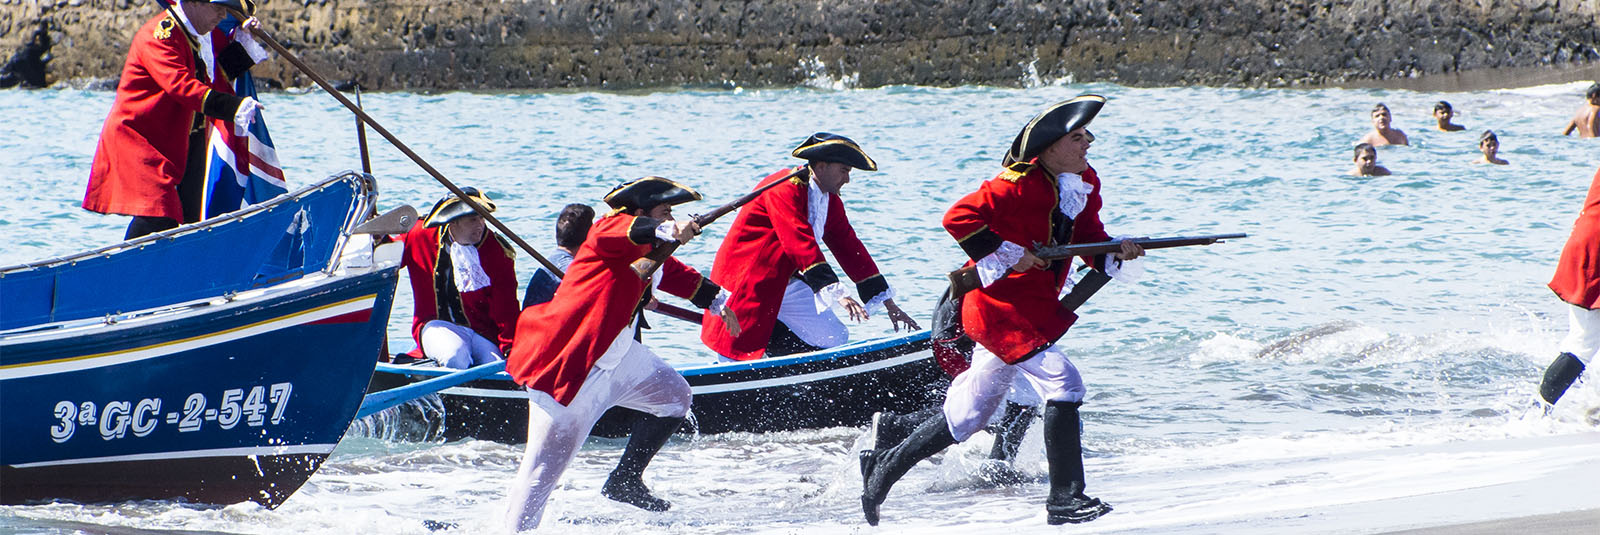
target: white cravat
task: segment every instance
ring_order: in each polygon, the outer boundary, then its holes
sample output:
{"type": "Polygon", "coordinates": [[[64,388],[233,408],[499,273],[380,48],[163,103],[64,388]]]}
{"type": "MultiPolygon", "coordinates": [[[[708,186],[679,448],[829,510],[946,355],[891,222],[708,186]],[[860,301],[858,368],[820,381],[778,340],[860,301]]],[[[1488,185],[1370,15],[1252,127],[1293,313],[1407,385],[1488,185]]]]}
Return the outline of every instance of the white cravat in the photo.
{"type": "Polygon", "coordinates": [[[490,286],[490,279],[482,269],[478,253],[477,247],[473,245],[462,245],[451,239],[448,248],[452,263],[453,278],[458,292],[463,294],[490,286]]]}
{"type": "Polygon", "coordinates": [[[1070,219],[1074,219],[1086,208],[1088,196],[1093,190],[1093,186],[1084,182],[1081,175],[1073,173],[1061,173],[1058,177],[1059,210],[1070,219]]]}
{"type": "Polygon", "coordinates": [[[831,200],[829,195],[821,190],[814,176],[808,183],[808,221],[813,229],[814,236],[819,245],[824,241],[824,229],[827,219],[829,204],[831,200]]]}

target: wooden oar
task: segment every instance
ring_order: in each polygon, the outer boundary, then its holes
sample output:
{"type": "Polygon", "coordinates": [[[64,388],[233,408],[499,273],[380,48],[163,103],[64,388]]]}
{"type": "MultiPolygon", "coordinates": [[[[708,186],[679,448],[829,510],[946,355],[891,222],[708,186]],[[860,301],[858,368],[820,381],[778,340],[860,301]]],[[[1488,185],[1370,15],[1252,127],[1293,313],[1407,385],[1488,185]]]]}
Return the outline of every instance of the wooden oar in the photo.
{"type": "Polygon", "coordinates": [[[495,362],[483,364],[467,369],[404,386],[367,394],[364,398],[356,415],[357,419],[365,417],[454,386],[482,378],[504,371],[507,361],[501,360],[495,362]]]}
{"type": "MultiPolygon", "coordinates": [[[[508,228],[481,205],[469,197],[453,183],[372,118],[293,54],[262,28],[249,28],[255,37],[269,46],[281,57],[293,65],[358,117],[360,121],[368,125],[475,211],[504,235],[533,257],[559,279],[564,276],[564,272],[508,228]]],[[[655,309],[659,313],[699,324],[701,316],[691,311],[670,305],[662,304],[655,309]]]]}

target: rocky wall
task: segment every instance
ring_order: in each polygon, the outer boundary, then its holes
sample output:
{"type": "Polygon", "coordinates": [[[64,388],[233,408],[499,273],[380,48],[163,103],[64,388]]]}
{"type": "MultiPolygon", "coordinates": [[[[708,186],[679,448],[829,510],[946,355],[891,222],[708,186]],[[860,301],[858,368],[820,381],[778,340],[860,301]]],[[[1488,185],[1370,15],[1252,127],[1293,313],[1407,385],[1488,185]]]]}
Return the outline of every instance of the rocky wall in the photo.
{"type": "MultiPolygon", "coordinates": [[[[479,0],[448,2],[417,0],[263,0],[259,14],[268,30],[312,67],[331,79],[358,79],[370,89],[630,88],[692,86],[785,86],[825,80],[848,86],[993,84],[1020,85],[1054,80],[1115,82],[1130,85],[1296,86],[1393,79],[1493,68],[1582,65],[1600,62],[1600,0],[1356,0],[1343,2],[1292,0],[1080,0],[1076,1],[792,0],[479,0]]],[[[132,31],[158,10],[154,0],[0,0],[0,54],[17,50],[40,23],[47,24],[55,41],[48,74],[53,82],[116,78],[132,31]]],[[[281,59],[257,67],[257,76],[300,87],[311,82],[281,59]]]]}

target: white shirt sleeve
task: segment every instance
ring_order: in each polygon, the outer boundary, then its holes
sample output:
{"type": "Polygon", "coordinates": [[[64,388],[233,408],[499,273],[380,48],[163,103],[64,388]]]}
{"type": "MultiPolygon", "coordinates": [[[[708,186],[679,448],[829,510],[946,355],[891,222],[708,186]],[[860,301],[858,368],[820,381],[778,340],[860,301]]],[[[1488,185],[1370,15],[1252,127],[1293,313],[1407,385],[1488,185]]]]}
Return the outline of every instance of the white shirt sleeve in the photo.
{"type": "Polygon", "coordinates": [[[846,295],[846,290],[841,282],[835,282],[819,290],[815,295],[815,305],[817,313],[821,313],[836,306],[840,299],[846,295]]]}
{"type": "MultiPolygon", "coordinates": [[[[1105,273],[1114,280],[1127,283],[1137,282],[1141,278],[1144,271],[1144,257],[1126,261],[1117,259],[1114,253],[1107,253],[1104,258],[1105,273]]],[[[1133,238],[1129,236],[1116,237],[1114,241],[1133,238]]]]}
{"type": "Polygon", "coordinates": [[[654,236],[659,239],[672,243],[676,243],[675,232],[676,231],[675,222],[671,220],[665,220],[655,230],[654,236]]]}
{"type": "Polygon", "coordinates": [[[875,314],[879,311],[884,309],[884,302],[893,299],[896,295],[892,287],[886,287],[885,291],[881,292],[877,295],[871,298],[864,306],[868,316],[875,314]]]}
{"type": "Polygon", "coordinates": [[[256,63],[260,63],[270,58],[270,54],[255,40],[250,30],[240,27],[233,31],[232,35],[234,40],[241,45],[252,60],[256,63]]]}
{"type": "Polygon", "coordinates": [[[982,286],[986,287],[1005,276],[1008,270],[1018,262],[1023,256],[1025,249],[1021,246],[1006,240],[993,252],[976,263],[976,265],[982,286]]]}
{"type": "Polygon", "coordinates": [[[723,309],[731,296],[729,292],[724,288],[719,291],[708,308],[708,310],[713,316],[721,317],[723,309]]]}

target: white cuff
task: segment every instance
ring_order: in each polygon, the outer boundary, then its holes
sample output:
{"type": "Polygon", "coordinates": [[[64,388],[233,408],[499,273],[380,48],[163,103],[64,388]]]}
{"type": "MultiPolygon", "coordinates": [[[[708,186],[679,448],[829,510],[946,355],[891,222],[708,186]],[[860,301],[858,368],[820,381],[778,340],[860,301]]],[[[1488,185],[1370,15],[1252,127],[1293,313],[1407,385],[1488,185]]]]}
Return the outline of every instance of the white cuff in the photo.
{"type": "Polygon", "coordinates": [[[249,128],[252,122],[256,117],[258,112],[259,104],[253,97],[247,97],[242,100],[237,109],[233,121],[233,127],[235,135],[244,136],[248,135],[249,128]]]}
{"type": "Polygon", "coordinates": [[[654,236],[669,243],[676,243],[675,230],[676,232],[675,221],[671,220],[665,220],[655,229],[654,236]]]}
{"type": "Polygon", "coordinates": [[[994,252],[980,260],[976,264],[982,286],[987,287],[997,280],[1004,277],[1009,270],[1022,258],[1026,250],[1021,246],[1005,240],[994,252]]]}
{"type": "Polygon", "coordinates": [[[720,290],[718,294],[714,298],[707,310],[713,315],[718,317],[722,317],[722,311],[731,296],[725,288],[720,290]]]}
{"type": "Polygon", "coordinates": [[[817,313],[821,313],[832,308],[842,298],[846,295],[846,290],[841,282],[835,282],[823,288],[819,291],[815,293],[815,308],[817,313]]]}
{"type": "Polygon", "coordinates": [[[254,38],[249,29],[240,27],[233,32],[233,39],[243,47],[253,62],[260,63],[270,58],[270,54],[254,38]]]}
{"type": "Polygon", "coordinates": [[[1144,261],[1143,257],[1126,261],[1117,259],[1114,253],[1107,253],[1105,260],[1105,273],[1114,280],[1127,283],[1137,282],[1142,277],[1144,261]]]}
{"type": "Polygon", "coordinates": [[[886,290],[871,298],[868,301],[864,306],[867,314],[869,317],[881,310],[884,310],[884,302],[893,299],[896,295],[892,287],[887,287],[886,290]]]}

